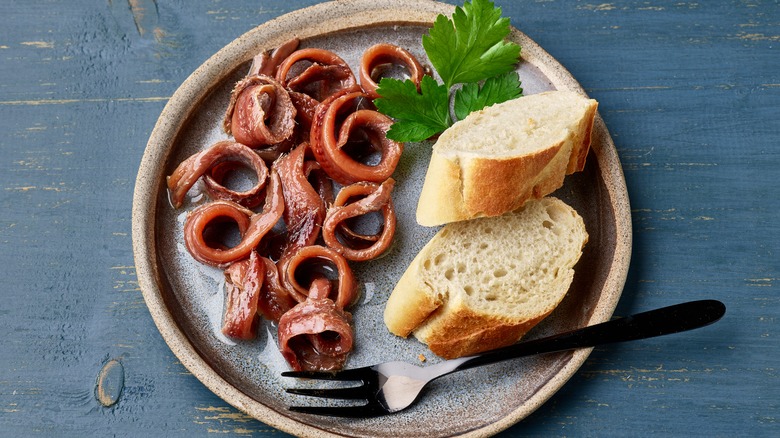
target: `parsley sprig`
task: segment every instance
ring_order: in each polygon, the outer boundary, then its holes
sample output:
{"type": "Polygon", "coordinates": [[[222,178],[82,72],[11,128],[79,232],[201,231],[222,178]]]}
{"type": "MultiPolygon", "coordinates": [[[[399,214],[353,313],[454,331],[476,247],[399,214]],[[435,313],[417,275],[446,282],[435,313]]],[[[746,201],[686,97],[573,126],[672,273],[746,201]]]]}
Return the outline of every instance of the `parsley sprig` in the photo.
{"type": "Polygon", "coordinates": [[[451,20],[442,14],[438,16],[428,34],[423,36],[422,43],[429,60],[442,80],[441,84],[428,75],[423,78],[419,92],[411,80],[402,81],[394,78],[382,78],[377,91],[381,95],[375,102],[378,110],[396,120],[387,134],[388,138],[404,142],[425,140],[451,126],[453,121],[450,111],[451,94],[454,94],[453,111],[458,120],[472,112],[494,104],[519,97],[522,93],[518,75],[514,70],[519,58],[520,46],[504,40],[510,31],[509,19],[501,16],[501,9],[495,7],[491,0],[474,0],[456,8],[451,20]]]}

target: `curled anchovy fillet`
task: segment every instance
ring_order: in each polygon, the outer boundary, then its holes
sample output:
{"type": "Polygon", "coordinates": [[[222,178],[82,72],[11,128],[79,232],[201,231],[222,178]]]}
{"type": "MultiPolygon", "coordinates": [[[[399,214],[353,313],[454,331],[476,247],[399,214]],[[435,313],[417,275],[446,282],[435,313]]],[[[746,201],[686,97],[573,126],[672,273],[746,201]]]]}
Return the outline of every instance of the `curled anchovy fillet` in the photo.
{"type": "Polygon", "coordinates": [[[297,110],[284,86],[270,76],[260,75],[253,75],[245,78],[238,82],[232,91],[230,102],[223,123],[224,131],[234,137],[237,142],[244,144],[253,148],[275,145],[291,138],[294,132],[297,110]]]}
{"type": "Polygon", "coordinates": [[[227,267],[224,272],[226,282],[225,286],[226,296],[223,315],[222,333],[232,338],[244,340],[254,339],[257,334],[258,318],[258,306],[265,277],[265,267],[256,251],[252,251],[248,259],[236,262],[227,267]]]}
{"type": "Polygon", "coordinates": [[[229,200],[250,207],[256,206],[262,199],[262,192],[268,176],[268,168],[262,159],[250,148],[242,144],[230,141],[220,141],[203,151],[191,156],[181,163],[167,179],[171,202],[176,209],[181,206],[188,191],[200,177],[204,175],[204,180],[211,196],[216,199],[229,200]],[[248,190],[240,192],[229,189],[221,184],[225,173],[237,167],[246,167],[252,170],[256,175],[257,181],[255,185],[248,190]]]}
{"type": "Polygon", "coordinates": [[[302,143],[309,142],[312,119],[319,102],[313,98],[305,94],[288,90],[290,98],[297,112],[295,119],[296,126],[292,136],[280,143],[256,149],[256,152],[267,162],[273,162],[296,146],[302,143]]]}
{"type": "Polygon", "coordinates": [[[389,117],[370,109],[362,109],[361,105],[370,100],[366,94],[361,91],[344,90],[327,99],[318,107],[313,121],[310,139],[312,151],[325,172],[334,180],[344,185],[365,181],[380,183],[390,178],[398,163],[403,150],[403,144],[387,138],[386,134],[393,122],[389,117]],[[381,155],[377,164],[365,164],[353,156],[362,154],[369,155],[373,152],[377,152],[381,155]],[[363,151],[352,150],[362,147],[363,151]],[[344,148],[349,145],[349,153],[344,148]]]}
{"type": "Polygon", "coordinates": [[[298,124],[298,127],[304,138],[300,139],[301,142],[305,141],[308,142],[310,138],[308,138],[316,109],[320,102],[312,97],[306,94],[294,91],[290,91],[289,94],[292,101],[297,110],[296,120],[298,124]]]}
{"type": "Polygon", "coordinates": [[[355,86],[357,82],[352,71],[346,62],[336,54],[328,50],[313,48],[304,48],[296,51],[289,55],[279,66],[276,72],[276,79],[290,90],[306,94],[318,101],[322,101],[331,95],[343,89],[355,86]]]}
{"type": "Polygon", "coordinates": [[[185,221],[184,228],[184,238],[185,246],[193,257],[200,262],[214,266],[223,267],[238,260],[248,257],[250,253],[279,220],[282,216],[284,208],[281,186],[278,175],[272,170],[268,185],[266,189],[266,198],[262,213],[256,213],[231,201],[215,201],[200,206],[191,212],[185,221]],[[233,247],[227,248],[215,247],[210,244],[204,235],[210,225],[226,221],[233,221],[237,226],[242,240],[233,247]]]}
{"type": "Polygon", "coordinates": [[[327,175],[317,161],[312,159],[304,161],[303,171],[307,179],[326,205],[331,205],[334,201],[334,189],[332,180],[327,175]]]}
{"type": "Polygon", "coordinates": [[[343,368],[349,353],[353,349],[354,336],[351,324],[351,315],[336,305],[332,300],[325,298],[308,298],[283,315],[279,322],[278,331],[279,349],[293,370],[315,370],[320,371],[337,370],[343,368]]]}
{"type": "Polygon", "coordinates": [[[312,186],[304,172],[304,159],[308,147],[308,143],[302,143],[288,154],[283,156],[272,165],[279,174],[283,192],[285,208],[284,217],[288,235],[288,241],[285,253],[293,252],[302,247],[314,244],[319,235],[326,212],[326,206],[316,189],[312,186]]]}
{"type": "Polygon", "coordinates": [[[323,227],[322,233],[325,244],[349,260],[358,261],[364,261],[374,259],[386,251],[392,243],[396,227],[396,217],[391,195],[395,180],[389,179],[380,185],[369,183],[358,183],[345,187],[339,192],[333,205],[328,211],[323,227]],[[373,212],[381,212],[383,219],[382,229],[376,235],[363,235],[355,232],[345,223],[350,219],[358,217],[373,212]],[[363,197],[355,202],[350,200],[356,197],[363,197]]]}
{"type": "Polygon", "coordinates": [[[267,319],[273,321],[278,322],[282,315],[295,306],[297,302],[282,285],[277,266],[274,262],[265,257],[259,257],[265,267],[265,280],[262,285],[260,298],[258,304],[258,312],[267,319]]]}
{"type": "Polygon", "coordinates": [[[298,271],[304,268],[310,268],[304,273],[318,278],[324,274],[314,272],[316,268],[324,268],[321,270],[336,270],[336,279],[332,280],[333,286],[328,298],[333,300],[339,308],[343,309],[352,305],[357,299],[357,283],[353,273],[345,258],[330,248],[317,245],[312,245],[300,249],[295,253],[279,263],[283,284],[294,298],[299,302],[304,302],[309,295],[311,284],[302,284],[302,279],[299,279],[298,271]]]}
{"type": "Polygon", "coordinates": [[[256,338],[261,318],[277,323],[279,351],[294,370],[329,371],[343,368],[354,343],[352,316],[348,309],[358,301],[358,283],[349,263],[374,259],[388,251],[396,230],[396,216],[391,194],[396,182],[391,178],[403,152],[403,144],[386,138],[394,120],[376,111],[377,82],[381,77],[405,75],[419,87],[426,69],[408,51],[390,44],[376,44],[363,53],[358,81],[350,66],[334,52],[313,48],[300,48],[300,40],[293,38],[276,48],[256,54],[246,76],[235,85],[222,124],[225,133],[234,138],[220,142],[184,160],[167,179],[171,202],[178,209],[199,179],[212,200],[191,210],[184,222],[184,246],[196,261],[224,269],[226,294],[221,333],[240,341],[256,338]],[[243,170],[253,171],[258,180],[249,190],[239,191],[226,187],[247,173],[243,170]]]}
{"type": "Polygon", "coordinates": [[[382,43],[373,46],[366,50],[362,56],[360,68],[360,83],[363,89],[370,98],[378,98],[377,87],[377,71],[382,67],[389,65],[401,65],[407,70],[409,77],[419,90],[421,81],[425,73],[424,69],[417,59],[410,53],[404,49],[392,44],[382,43]]]}
{"type": "Polygon", "coordinates": [[[300,43],[299,38],[294,38],[289,40],[273,50],[264,51],[255,56],[249,71],[248,76],[257,75],[275,76],[276,71],[281,62],[297,49],[300,43]]]}

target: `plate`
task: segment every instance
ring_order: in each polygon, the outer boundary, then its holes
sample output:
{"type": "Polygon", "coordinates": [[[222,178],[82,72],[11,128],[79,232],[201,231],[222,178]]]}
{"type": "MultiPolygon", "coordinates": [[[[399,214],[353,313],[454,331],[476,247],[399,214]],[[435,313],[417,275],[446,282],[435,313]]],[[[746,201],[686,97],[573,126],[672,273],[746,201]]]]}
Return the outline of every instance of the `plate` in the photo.
{"type": "MultiPolygon", "coordinates": [[[[166,105],[151,135],[139,168],[133,202],[133,241],[137,275],[148,308],[163,338],[188,370],[219,397],[244,412],[273,427],[300,436],[485,436],[494,434],[525,418],[560,388],[582,365],[590,351],[565,352],[518,360],[461,372],[435,381],[425,396],[412,408],[394,415],[368,419],[327,418],[289,412],[286,406],[308,402],[285,393],[282,388],[295,384],[279,374],[288,367],[277,350],[273,327],[264,322],[257,341],[235,343],[220,334],[224,279],[221,271],[194,262],[183,247],[181,230],[187,208],[176,210],[169,205],[164,179],[183,159],[227,137],[220,128],[232,85],[246,73],[252,57],[260,51],[277,46],[296,35],[303,45],[330,49],[342,56],[352,67],[357,65],[363,50],[376,42],[390,42],[402,46],[427,63],[420,39],[439,13],[451,16],[454,6],[429,1],[359,0],[325,3],[287,14],[253,29],[220,50],[188,77],[166,105]]],[[[528,339],[609,320],[621,294],[629,264],[631,239],[631,219],[626,187],[616,150],[601,117],[596,118],[592,148],[584,171],[567,177],[565,185],[554,194],[568,202],[582,215],[591,238],[579,263],[570,292],[555,312],[527,335],[528,339]]],[[[393,177],[398,181],[393,194],[398,213],[398,229],[395,244],[387,255],[378,260],[353,265],[361,286],[361,300],[354,310],[356,348],[346,366],[357,367],[390,360],[418,361],[422,353],[430,364],[439,360],[414,339],[401,339],[389,334],[382,321],[383,306],[399,277],[420,248],[437,230],[416,225],[414,213],[431,150],[431,143],[406,144],[404,155],[393,177]]],[[[518,68],[526,95],[553,89],[569,89],[585,94],[579,84],[559,63],[523,33],[513,28],[509,38],[521,45],[523,59],[518,68]]]]}

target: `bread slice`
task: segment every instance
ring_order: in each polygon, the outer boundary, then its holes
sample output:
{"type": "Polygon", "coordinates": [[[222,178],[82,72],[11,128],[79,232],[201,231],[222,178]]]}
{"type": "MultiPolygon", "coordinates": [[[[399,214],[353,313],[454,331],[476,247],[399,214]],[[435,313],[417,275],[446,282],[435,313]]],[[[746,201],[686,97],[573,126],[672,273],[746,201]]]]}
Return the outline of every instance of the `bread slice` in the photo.
{"type": "Polygon", "coordinates": [[[449,224],[442,228],[418,254],[397,284],[385,307],[384,322],[392,333],[404,337],[411,334],[424,343],[437,355],[447,359],[473,354],[511,344],[553,311],[566,294],[573,280],[574,268],[589,237],[582,219],[575,210],[556,197],[528,201],[521,209],[499,216],[449,224]]]}
{"type": "Polygon", "coordinates": [[[570,91],[552,91],[526,96],[491,106],[471,114],[445,131],[435,144],[417,208],[417,222],[427,227],[485,216],[495,216],[517,209],[529,199],[546,196],[562,186],[565,175],[582,170],[589,150],[594,119],[598,105],[596,101],[570,91]]]}

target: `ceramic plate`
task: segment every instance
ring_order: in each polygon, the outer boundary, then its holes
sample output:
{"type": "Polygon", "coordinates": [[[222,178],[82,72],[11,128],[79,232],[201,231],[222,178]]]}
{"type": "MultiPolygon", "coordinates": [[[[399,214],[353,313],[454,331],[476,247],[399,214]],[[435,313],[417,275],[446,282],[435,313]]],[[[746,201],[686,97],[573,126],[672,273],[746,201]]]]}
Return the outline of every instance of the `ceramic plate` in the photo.
{"type": "MultiPolygon", "coordinates": [[[[182,220],[194,202],[177,211],[169,205],[164,180],[184,158],[228,136],[220,130],[231,87],[246,73],[252,57],[261,50],[272,48],[297,35],[305,46],[326,48],[338,53],[355,69],[364,49],[377,42],[391,42],[406,48],[427,64],[420,40],[439,12],[451,16],[454,7],[429,1],[361,0],[325,3],[285,15],[248,32],[210,58],[183,83],[165,107],[153,131],[140,166],[133,204],[133,243],[138,277],[146,303],[163,337],[180,361],[205,385],[230,404],[269,425],[296,435],[398,436],[491,435],[523,419],[542,404],[573,375],[589,354],[589,350],[546,355],[461,372],[435,381],[423,399],[413,407],[399,414],[371,419],[341,419],[290,413],[288,405],[322,402],[288,395],[282,389],[299,383],[279,376],[287,367],[276,347],[275,328],[265,322],[256,341],[235,343],[220,334],[224,279],[221,272],[193,261],[182,245],[182,220]]],[[[526,336],[532,338],[609,320],[621,293],[630,258],[631,220],[624,179],[613,143],[600,117],[596,120],[591,153],[584,171],[567,177],[565,185],[554,194],[576,208],[584,219],[590,236],[570,291],[556,311],[526,336]]],[[[439,361],[420,343],[391,336],[382,323],[383,307],[394,285],[416,253],[436,230],[416,225],[414,213],[431,150],[431,143],[408,144],[394,176],[398,183],[393,193],[398,213],[398,230],[395,243],[387,256],[375,261],[352,265],[361,283],[361,300],[354,310],[356,346],[347,367],[357,367],[395,359],[418,363],[420,353],[431,363],[439,361]]],[[[585,94],[577,82],[559,63],[521,32],[513,28],[510,38],[522,46],[523,59],[518,69],[526,95],[553,89],[569,89],[585,94]]]]}

